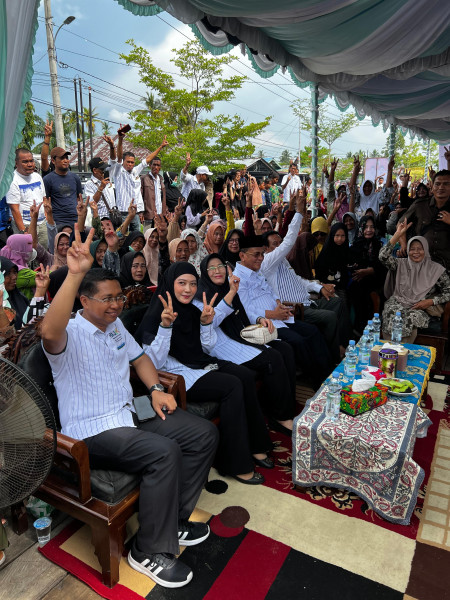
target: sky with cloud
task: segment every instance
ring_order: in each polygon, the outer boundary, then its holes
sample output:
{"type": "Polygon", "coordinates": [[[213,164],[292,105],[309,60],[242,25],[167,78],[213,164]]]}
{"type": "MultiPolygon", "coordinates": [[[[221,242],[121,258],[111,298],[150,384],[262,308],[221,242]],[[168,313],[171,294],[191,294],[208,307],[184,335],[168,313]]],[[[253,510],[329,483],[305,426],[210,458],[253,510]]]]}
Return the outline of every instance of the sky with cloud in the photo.
{"type": "MultiPolygon", "coordinates": [[[[138,17],[127,11],[113,0],[52,0],[54,32],[70,14],[75,17],[74,21],[60,30],[56,40],[61,101],[63,110],[75,108],[73,79],[80,77],[84,88],[84,105],[88,106],[87,87],[92,87],[92,104],[102,120],[110,120],[113,132],[118,127],[117,123],[126,123],[128,111],[144,107],[142,99],[147,89],[139,82],[138,69],[123,62],[118,55],[130,51],[126,41],[132,39],[150,52],[155,65],[173,74],[181,88],[182,79],[175,74],[175,66],[170,62],[171,49],[180,47],[195,36],[190,28],[165,13],[152,17],[138,17]]],[[[255,141],[255,154],[262,150],[265,156],[278,158],[285,147],[293,157],[298,153],[299,137],[298,120],[293,114],[290,106],[295,99],[309,98],[309,91],[297,87],[288,76],[278,73],[270,79],[262,79],[253,69],[249,60],[236,48],[233,53],[237,60],[232,67],[249,78],[230,103],[217,103],[215,113],[239,114],[246,122],[261,120],[268,115],[273,116],[270,125],[255,141]]],[[[45,118],[46,110],[52,110],[52,98],[50,85],[43,4],[39,10],[39,23],[33,57],[35,73],[33,78],[32,97],[37,113],[45,118]]],[[[380,127],[374,128],[366,118],[359,126],[350,131],[333,145],[333,154],[342,157],[349,151],[383,149],[387,134],[380,127]]],[[[337,119],[341,114],[332,100],[327,100],[328,114],[337,119]]],[[[301,146],[310,144],[308,132],[301,132],[301,146]]],[[[224,74],[237,72],[228,68],[224,74]]]]}

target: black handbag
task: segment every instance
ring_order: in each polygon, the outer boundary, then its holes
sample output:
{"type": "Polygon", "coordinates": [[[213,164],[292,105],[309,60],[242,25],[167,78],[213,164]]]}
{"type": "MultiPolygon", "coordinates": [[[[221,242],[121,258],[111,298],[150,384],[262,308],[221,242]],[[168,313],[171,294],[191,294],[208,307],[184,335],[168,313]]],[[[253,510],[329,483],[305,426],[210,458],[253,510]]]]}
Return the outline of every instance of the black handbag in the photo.
{"type": "Polygon", "coordinates": [[[109,217],[113,225],[114,229],[118,229],[122,225],[123,221],[123,217],[122,217],[121,213],[117,207],[110,208],[110,207],[103,193],[104,192],[101,192],[101,196],[104,203],[108,211],[109,217]]]}

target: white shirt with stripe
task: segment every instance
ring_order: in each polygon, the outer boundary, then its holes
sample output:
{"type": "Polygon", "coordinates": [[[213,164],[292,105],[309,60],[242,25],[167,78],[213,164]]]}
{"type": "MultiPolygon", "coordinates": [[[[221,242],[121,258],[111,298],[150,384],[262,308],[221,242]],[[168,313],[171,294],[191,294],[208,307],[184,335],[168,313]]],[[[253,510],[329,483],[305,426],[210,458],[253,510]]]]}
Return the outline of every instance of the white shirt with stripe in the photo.
{"type": "Polygon", "coordinates": [[[104,333],[81,315],[83,311],[79,311],[74,319],[70,320],[67,326],[67,341],[65,349],[60,354],[52,354],[44,350],[51,366],[58,402],[62,433],[77,439],[84,439],[110,429],[121,427],[135,427],[131,413],[133,394],[130,382],[130,374],[129,363],[143,355],[143,350],[126,329],[119,319],[108,325],[104,333]]]}
{"type": "Polygon", "coordinates": [[[144,212],[144,205],[141,190],[141,180],[140,176],[142,172],[147,165],[146,161],[144,160],[130,172],[124,168],[122,162],[111,160],[111,164],[110,173],[114,180],[116,192],[116,198],[117,206],[121,212],[127,212],[133,198],[137,207],[137,212],[144,212]]]}

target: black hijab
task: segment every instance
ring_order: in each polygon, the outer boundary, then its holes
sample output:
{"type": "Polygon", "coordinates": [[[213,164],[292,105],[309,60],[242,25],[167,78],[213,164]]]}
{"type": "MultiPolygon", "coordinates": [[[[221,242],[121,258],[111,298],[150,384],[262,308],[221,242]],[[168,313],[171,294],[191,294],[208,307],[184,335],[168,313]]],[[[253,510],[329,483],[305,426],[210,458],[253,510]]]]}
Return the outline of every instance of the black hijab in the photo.
{"type": "Polygon", "coordinates": [[[181,196],[181,192],[177,186],[173,184],[173,181],[178,174],[179,173],[173,172],[164,172],[164,180],[166,192],[166,202],[168,207],[171,212],[177,204],[180,196],[181,196]]]}
{"type": "MultiPolygon", "coordinates": [[[[11,308],[16,312],[14,323],[15,329],[17,330],[21,328],[23,324],[23,316],[29,304],[28,299],[15,287],[12,291],[8,291],[8,298],[11,308]]],[[[12,261],[5,257],[0,257],[0,270],[4,272],[5,277],[14,269],[18,272],[18,268],[12,261]]]]}
{"type": "Polygon", "coordinates": [[[189,205],[191,207],[191,211],[193,216],[203,212],[203,203],[207,197],[207,193],[200,189],[192,189],[189,194],[186,203],[186,209],[189,205]]]}
{"type": "Polygon", "coordinates": [[[169,354],[187,367],[195,369],[201,369],[212,363],[218,363],[217,359],[211,357],[203,351],[200,338],[200,310],[191,303],[186,305],[176,299],[174,291],[174,283],[176,279],[185,274],[194,275],[198,282],[198,276],[194,266],[190,262],[183,261],[174,263],[165,271],[141,323],[135,335],[138,342],[149,345],[154,340],[161,322],[161,314],[163,310],[163,306],[158,296],[160,295],[167,301],[167,290],[172,298],[173,310],[178,313],[173,325],[169,354]]]}
{"type": "Polygon", "coordinates": [[[128,234],[122,246],[119,250],[119,256],[122,257],[127,253],[130,252],[129,248],[131,247],[131,243],[135,240],[141,236],[144,241],[144,248],[146,242],[144,234],[141,231],[135,230],[128,234]]]}
{"type": "MultiPolygon", "coordinates": [[[[220,327],[228,337],[240,343],[252,346],[262,350],[264,346],[259,346],[246,341],[240,335],[241,330],[245,327],[249,326],[250,322],[238,294],[233,297],[232,306],[234,311],[223,320],[220,327]]],[[[214,258],[218,259],[222,261],[222,257],[216,253],[212,253],[203,259],[200,265],[200,269],[201,275],[196,296],[197,300],[203,301],[203,293],[206,293],[207,302],[210,302],[214,294],[218,293],[215,306],[227,295],[230,289],[229,282],[227,277],[222,285],[215,284],[210,278],[207,270],[209,262],[214,258]]]]}
{"type": "Polygon", "coordinates": [[[381,248],[382,244],[375,232],[374,236],[368,240],[364,236],[364,231],[369,220],[372,221],[374,227],[376,227],[375,218],[369,215],[366,216],[363,216],[359,222],[359,227],[357,236],[351,248],[351,258],[350,262],[354,262],[360,268],[373,267],[378,260],[378,255],[381,248]]]}
{"type": "Polygon", "coordinates": [[[233,234],[238,234],[239,238],[239,248],[244,237],[244,233],[239,229],[232,229],[227,235],[222,246],[219,251],[220,258],[225,262],[230,262],[234,267],[239,259],[239,252],[231,252],[228,247],[229,240],[233,234]]]}
{"type": "MultiPolygon", "coordinates": [[[[60,267],[56,270],[50,273],[50,283],[48,288],[48,292],[52,300],[62,285],[67,275],[69,266],[65,265],[60,267]]],[[[78,296],[75,299],[72,311],[75,312],[83,308],[78,296]]]]}
{"type": "Polygon", "coordinates": [[[340,287],[346,287],[348,280],[349,248],[349,244],[347,227],[342,222],[337,222],[331,228],[330,232],[318,257],[315,264],[315,274],[317,279],[324,283],[334,283],[340,287]],[[334,242],[334,236],[338,230],[343,230],[345,234],[345,243],[339,246],[334,242]],[[334,275],[339,271],[340,275],[339,280],[330,281],[329,276],[334,275]]]}
{"type": "Polygon", "coordinates": [[[130,286],[142,285],[147,287],[152,285],[150,281],[147,269],[143,280],[138,282],[133,279],[132,272],[132,264],[135,258],[139,256],[143,258],[145,263],[145,258],[144,254],[140,251],[135,252],[131,251],[123,255],[120,262],[120,271],[119,280],[122,287],[123,288],[130,286]]]}

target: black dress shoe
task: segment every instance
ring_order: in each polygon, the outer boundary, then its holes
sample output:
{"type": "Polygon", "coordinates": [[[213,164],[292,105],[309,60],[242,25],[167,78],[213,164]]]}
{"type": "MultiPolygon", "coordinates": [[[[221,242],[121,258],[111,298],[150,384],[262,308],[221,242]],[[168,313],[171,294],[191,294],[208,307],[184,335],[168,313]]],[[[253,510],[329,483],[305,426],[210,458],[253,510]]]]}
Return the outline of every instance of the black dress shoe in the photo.
{"type": "Polygon", "coordinates": [[[254,464],[260,467],[270,469],[274,468],[274,460],[269,457],[264,458],[266,459],[259,459],[255,457],[253,457],[254,464]]]}

